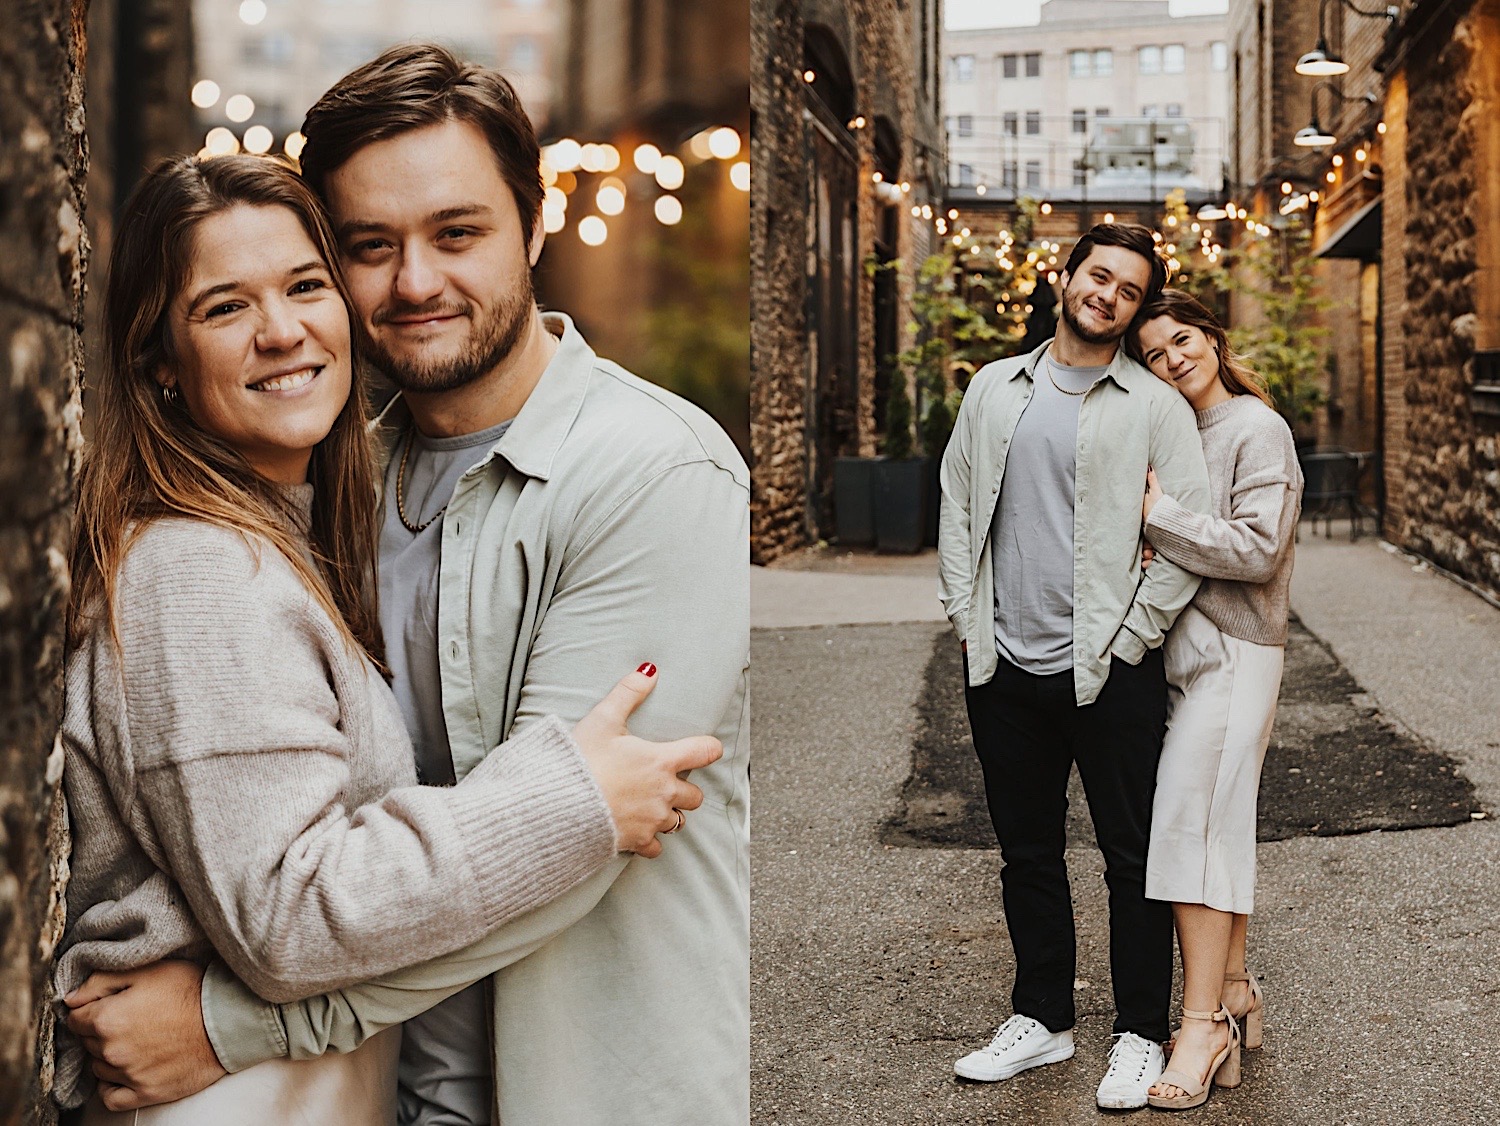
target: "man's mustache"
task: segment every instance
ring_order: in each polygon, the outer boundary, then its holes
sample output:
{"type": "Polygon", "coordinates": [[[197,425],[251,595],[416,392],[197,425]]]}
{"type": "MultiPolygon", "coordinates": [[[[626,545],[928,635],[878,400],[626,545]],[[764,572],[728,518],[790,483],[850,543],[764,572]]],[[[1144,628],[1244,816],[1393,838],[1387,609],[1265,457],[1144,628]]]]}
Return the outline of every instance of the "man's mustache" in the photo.
{"type": "Polygon", "coordinates": [[[403,305],[388,307],[377,311],[371,318],[373,324],[377,325],[389,323],[396,318],[419,319],[452,316],[468,316],[471,312],[471,307],[467,304],[454,305],[442,303],[430,303],[416,306],[403,305]]]}

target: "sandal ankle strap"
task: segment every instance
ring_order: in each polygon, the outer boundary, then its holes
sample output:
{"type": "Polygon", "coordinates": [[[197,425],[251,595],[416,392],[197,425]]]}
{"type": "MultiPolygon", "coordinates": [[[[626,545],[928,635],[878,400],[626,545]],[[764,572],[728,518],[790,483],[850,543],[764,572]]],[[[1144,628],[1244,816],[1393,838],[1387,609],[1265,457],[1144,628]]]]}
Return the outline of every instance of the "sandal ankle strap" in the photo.
{"type": "Polygon", "coordinates": [[[1221,1005],[1217,1010],[1212,1012],[1183,1009],[1181,1014],[1185,1018],[1221,1022],[1229,1020],[1229,1012],[1221,1005]]]}
{"type": "Polygon", "coordinates": [[[1251,982],[1252,976],[1249,972],[1239,973],[1226,973],[1224,975],[1224,980],[1236,982],[1251,982]]]}

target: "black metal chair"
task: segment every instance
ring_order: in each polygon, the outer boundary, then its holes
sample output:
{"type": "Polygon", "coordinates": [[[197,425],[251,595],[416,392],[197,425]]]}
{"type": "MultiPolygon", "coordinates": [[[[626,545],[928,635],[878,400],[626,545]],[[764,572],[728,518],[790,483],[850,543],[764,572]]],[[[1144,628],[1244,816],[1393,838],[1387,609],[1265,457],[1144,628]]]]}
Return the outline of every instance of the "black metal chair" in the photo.
{"type": "Polygon", "coordinates": [[[1363,513],[1359,500],[1359,482],[1361,459],[1344,450],[1326,450],[1298,454],[1304,480],[1302,519],[1312,521],[1314,535],[1319,517],[1325,523],[1325,537],[1331,536],[1331,519],[1338,514],[1346,514],[1350,522],[1351,542],[1359,537],[1363,513]]]}

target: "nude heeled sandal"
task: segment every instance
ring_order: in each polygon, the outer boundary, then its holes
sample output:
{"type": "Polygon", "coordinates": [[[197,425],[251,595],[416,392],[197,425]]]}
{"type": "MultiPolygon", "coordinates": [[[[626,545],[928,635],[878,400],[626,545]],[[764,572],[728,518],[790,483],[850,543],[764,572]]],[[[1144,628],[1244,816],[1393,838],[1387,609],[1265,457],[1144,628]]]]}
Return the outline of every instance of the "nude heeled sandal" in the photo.
{"type": "Polygon", "coordinates": [[[1244,1014],[1238,1014],[1238,1019],[1242,1022],[1243,1034],[1243,1046],[1247,1051],[1262,1048],[1263,1038],[1263,1022],[1264,1000],[1262,989],[1257,979],[1252,973],[1226,973],[1223,978],[1227,982],[1245,981],[1248,985],[1250,997],[1249,1006],[1244,1014]]]}
{"type": "Polygon", "coordinates": [[[1221,1005],[1217,1010],[1212,1012],[1182,1009],[1183,1018],[1227,1023],[1230,1031],[1229,1043],[1212,1061],[1204,1081],[1200,1083],[1196,1078],[1167,1067],[1154,1086],[1172,1085],[1181,1089],[1185,1094],[1173,1097],[1148,1095],[1148,1105],[1157,1109],[1180,1110],[1190,1109],[1203,1105],[1208,1097],[1210,1087],[1234,1088],[1241,1084],[1240,1050],[1241,1046],[1239,1027],[1233,1015],[1221,1005]]]}

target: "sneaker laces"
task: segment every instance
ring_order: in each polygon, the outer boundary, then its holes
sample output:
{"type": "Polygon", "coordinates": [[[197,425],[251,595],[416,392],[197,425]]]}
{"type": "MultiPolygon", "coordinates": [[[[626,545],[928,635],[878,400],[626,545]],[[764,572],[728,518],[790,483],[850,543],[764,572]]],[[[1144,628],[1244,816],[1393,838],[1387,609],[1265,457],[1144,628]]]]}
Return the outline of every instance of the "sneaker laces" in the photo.
{"type": "Polygon", "coordinates": [[[1037,1023],[1033,1019],[1016,1014],[1011,1017],[997,1029],[995,1036],[985,1050],[992,1054],[999,1054],[1008,1050],[1031,1032],[1037,1023]]]}
{"type": "Polygon", "coordinates": [[[1134,1072],[1137,1082],[1143,1077],[1151,1057],[1151,1042],[1131,1032],[1114,1033],[1114,1043],[1110,1049],[1109,1064],[1105,1077],[1106,1081],[1118,1073],[1134,1072]]]}

